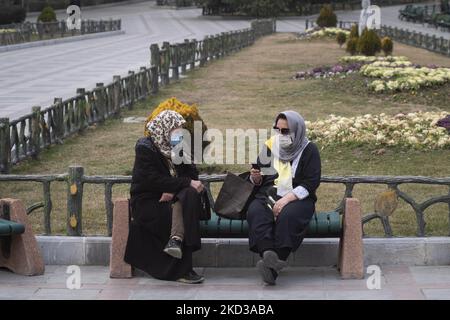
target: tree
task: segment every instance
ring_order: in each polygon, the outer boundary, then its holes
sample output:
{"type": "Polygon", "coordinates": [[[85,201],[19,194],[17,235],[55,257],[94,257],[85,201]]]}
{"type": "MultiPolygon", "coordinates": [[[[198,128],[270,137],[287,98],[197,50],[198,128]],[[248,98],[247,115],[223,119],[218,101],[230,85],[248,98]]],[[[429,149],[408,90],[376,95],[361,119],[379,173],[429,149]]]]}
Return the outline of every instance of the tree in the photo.
{"type": "Polygon", "coordinates": [[[337,23],[337,17],[332,8],[331,5],[325,5],[321,8],[319,16],[316,21],[317,25],[321,27],[336,27],[337,23]]]}

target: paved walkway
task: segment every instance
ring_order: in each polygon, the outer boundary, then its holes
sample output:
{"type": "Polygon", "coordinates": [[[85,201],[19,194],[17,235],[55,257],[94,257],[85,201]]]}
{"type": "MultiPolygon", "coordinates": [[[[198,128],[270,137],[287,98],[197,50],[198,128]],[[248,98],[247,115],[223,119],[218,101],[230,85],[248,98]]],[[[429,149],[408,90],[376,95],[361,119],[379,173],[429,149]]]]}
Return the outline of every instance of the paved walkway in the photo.
{"type": "MultiPolygon", "coordinates": [[[[223,19],[219,17],[201,17],[201,9],[193,9],[173,10],[154,7],[154,1],[107,7],[82,9],[83,19],[97,19],[122,18],[122,28],[127,34],[101,38],[18,50],[0,53],[0,117],[9,117],[13,119],[29,113],[33,105],[50,106],[55,96],[66,98],[74,96],[77,88],[91,89],[99,82],[110,83],[114,75],[126,75],[129,70],[138,70],[140,66],[148,66],[150,57],[150,43],[175,42],[195,38],[199,40],[207,35],[250,27],[250,20],[242,19],[223,19]]],[[[289,21],[280,25],[280,31],[295,31],[305,23],[289,21]]],[[[59,13],[57,19],[64,19],[67,14],[59,13]]]]}
{"type": "MultiPolygon", "coordinates": [[[[74,96],[77,88],[91,89],[99,82],[110,83],[113,75],[126,75],[129,70],[138,70],[140,66],[147,66],[149,62],[149,47],[151,43],[174,42],[190,38],[202,39],[206,35],[249,27],[249,19],[238,18],[202,17],[200,8],[178,10],[156,7],[155,1],[146,1],[99,7],[82,8],[82,19],[98,19],[121,18],[123,29],[127,34],[102,38],[30,48],[0,53],[0,117],[9,117],[13,119],[30,112],[32,106],[37,105],[49,107],[55,97],[67,98],[74,96]]],[[[382,23],[450,37],[450,33],[443,33],[433,28],[427,28],[422,25],[399,21],[397,17],[400,6],[382,7],[382,23]]],[[[304,30],[306,18],[312,19],[316,16],[281,18],[277,24],[277,32],[296,32],[304,30]]],[[[339,20],[359,21],[359,10],[351,11],[337,12],[339,20]]],[[[63,12],[58,12],[58,19],[64,19],[68,16],[63,12]]],[[[37,15],[31,14],[27,19],[35,21],[37,15]]]]}
{"type": "Polygon", "coordinates": [[[0,299],[98,299],[193,300],[243,300],[248,299],[293,300],[306,299],[310,300],[327,299],[335,300],[348,299],[432,299],[441,299],[450,300],[450,266],[386,266],[381,268],[381,289],[367,290],[367,280],[341,280],[335,268],[322,267],[312,268],[300,267],[284,269],[276,286],[264,286],[254,268],[198,268],[197,272],[205,275],[206,281],[200,285],[188,285],[175,282],[159,281],[149,277],[135,277],[131,279],[109,279],[109,267],[97,266],[81,266],[81,289],[68,290],[65,283],[70,274],[66,274],[67,266],[47,266],[45,276],[26,277],[13,274],[4,269],[0,269],[0,299]]]}

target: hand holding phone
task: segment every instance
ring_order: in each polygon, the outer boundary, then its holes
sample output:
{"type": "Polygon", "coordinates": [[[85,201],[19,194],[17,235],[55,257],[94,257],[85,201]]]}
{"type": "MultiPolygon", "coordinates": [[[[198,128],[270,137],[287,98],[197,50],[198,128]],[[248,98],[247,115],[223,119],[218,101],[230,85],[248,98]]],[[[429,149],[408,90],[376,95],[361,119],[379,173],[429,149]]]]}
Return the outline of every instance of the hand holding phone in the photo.
{"type": "Polygon", "coordinates": [[[250,171],[251,179],[252,180],[254,184],[258,185],[261,183],[262,179],[261,171],[260,170],[260,166],[256,163],[252,163],[252,167],[250,171]]]}

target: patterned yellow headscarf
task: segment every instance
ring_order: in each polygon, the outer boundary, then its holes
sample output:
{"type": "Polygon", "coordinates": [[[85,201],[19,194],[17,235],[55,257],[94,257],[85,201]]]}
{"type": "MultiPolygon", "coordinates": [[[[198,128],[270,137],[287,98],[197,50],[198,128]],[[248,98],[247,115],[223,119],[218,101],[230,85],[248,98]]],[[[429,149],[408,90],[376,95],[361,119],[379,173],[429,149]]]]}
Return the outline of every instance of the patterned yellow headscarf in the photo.
{"type": "Polygon", "coordinates": [[[170,110],[165,110],[160,113],[152,120],[147,124],[147,128],[154,143],[159,149],[167,158],[171,158],[171,150],[172,148],[170,144],[170,133],[173,129],[181,127],[186,121],[184,119],[180,114],[174,111],[170,110]]]}

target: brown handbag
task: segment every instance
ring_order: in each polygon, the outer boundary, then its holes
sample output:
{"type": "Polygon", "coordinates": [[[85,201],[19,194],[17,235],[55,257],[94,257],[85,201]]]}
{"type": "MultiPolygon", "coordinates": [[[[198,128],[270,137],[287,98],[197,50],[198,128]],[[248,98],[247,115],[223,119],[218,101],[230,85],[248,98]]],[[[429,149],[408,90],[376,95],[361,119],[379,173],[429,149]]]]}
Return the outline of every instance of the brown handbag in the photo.
{"type": "Polygon", "coordinates": [[[246,211],[252,195],[254,187],[254,185],[246,179],[250,173],[246,172],[238,176],[232,173],[228,173],[220,190],[214,206],[214,210],[218,216],[230,219],[238,219],[242,220],[246,219],[246,211]]]}

